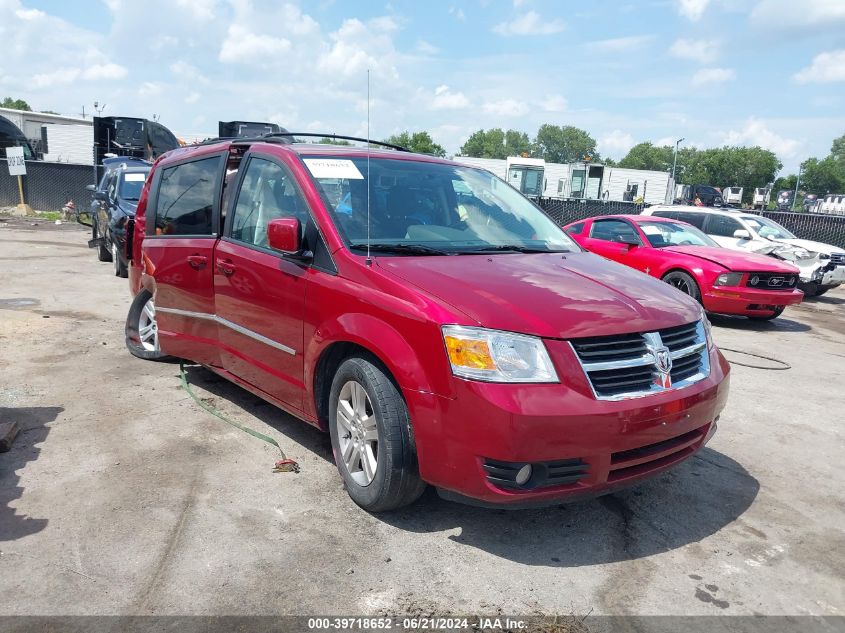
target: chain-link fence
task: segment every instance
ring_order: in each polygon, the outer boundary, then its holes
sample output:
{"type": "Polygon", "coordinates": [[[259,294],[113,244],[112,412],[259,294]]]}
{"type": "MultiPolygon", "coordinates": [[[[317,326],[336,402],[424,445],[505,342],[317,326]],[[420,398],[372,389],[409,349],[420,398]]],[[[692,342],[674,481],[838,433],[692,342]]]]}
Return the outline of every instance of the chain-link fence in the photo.
{"type": "Polygon", "coordinates": [[[763,216],[772,219],[788,229],[798,237],[803,239],[812,240],[836,246],[845,249],[845,216],[841,216],[825,214],[818,214],[783,212],[763,212],[763,216]]]}
{"type": "MultiPolygon", "coordinates": [[[[68,201],[73,201],[77,207],[87,206],[91,198],[91,192],[86,190],[86,186],[95,182],[94,166],[64,163],[52,163],[40,161],[26,161],[27,174],[22,178],[26,203],[34,209],[42,211],[59,211],[68,201]]],[[[0,159],[0,206],[15,206],[20,202],[17,177],[9,175],[5,157],[0,159]]]]}
{"type": "Polygon", "coordinates": [[[540,198],[535,201],[558,225],[563,226],[572,222],[598,215],[629,214],[639,214],[643,206],[632,202],[574,199],[540,198]]]}

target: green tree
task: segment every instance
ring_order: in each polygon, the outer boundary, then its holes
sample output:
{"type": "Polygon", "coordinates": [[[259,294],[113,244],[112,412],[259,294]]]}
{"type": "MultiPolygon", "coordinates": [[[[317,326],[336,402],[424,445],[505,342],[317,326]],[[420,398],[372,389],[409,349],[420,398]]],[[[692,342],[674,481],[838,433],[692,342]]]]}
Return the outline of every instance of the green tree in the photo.
{"type": "Polygon", "coordinates": [[[531,155],[533,147],[530,138],[526,133],[511,129],[505,132],[504,141],[506,156],[520,156],[523,154],[531,155]]]}
{"type": "Polygon", "coordinates": [[[623,168],[662,171],[671,171],[673,160],[673,148],[669,146],[656,146],[649,142],[644,142],[636,145],[630,149],[628,153],[617,165],[623,168]]]}
{"type": "Polygon", "coordinates": [[[344,139],[340,139],[329,137],[323,137],[316,141],[317,144],[327,144],[343,146],[350,146],[351,144],[350,142],[344,139]]]}
{"type": "Polygon", "coordinates": [[[433,140],[428,132],[423,131],[411,133],[406,131],[399,134],[393,135],[386,139],[384,142],[405,147],[416,153],[428,154],[440,157],[444,157],[446,153],[444,148],[433,140]]]}
{"type": "Polygon", "coordinates": [[[32,111],[32,109],[27,102],[21,99],[16,99],[6,96],[0,104],[0,107],[28,111],[32,111]]]}
{"type": "Polygon", "coordinates": [[[549,162],[560,163],[566,163],[580,161],[586,156],[590,156],[595,163],[601,159],[596,149],[596,141],[585,131],[573,126],[559,126],[548,124],[542,124],[538,130],[535,140],[535,154],[549,162]]]}
{"type": "Polygon", "coordinates": [[[494,128],[489,130],[482,129],[475,132],[469,137],[462,147],[460,151],[462,155],[467,156],[485,158],[497,158],[502,159],[507,157],[505,146],[505,132],[499,128],[494,128]]]}
{"type": "Polygon", "coordinates": [[[845,133],[843,135],[833,140],[831,148],[831,157],[845,169],[845,133]]]}
{"type": "Polygon", "coordinates": [[[802,164],[802,170],[800,188],[806,191],[818,194],[822,196],[829,193],[839,193],[845,190],[845,170],[842,163],[836,159],[834,151],[822,161],[812,157],[802,164]]]}
{"type": "Polygon", "coordinates": [[[776,173],[781,169],[782,165],[773,152],[759,147],[723,147],[704,150],[689,148],[679,151],[676,181],[688,184],[706,184],[718,187],[739,186],[744,188],[743,201],[750,202],[753,196],[753,188],[762,187],[773,181],[776,173]]]}

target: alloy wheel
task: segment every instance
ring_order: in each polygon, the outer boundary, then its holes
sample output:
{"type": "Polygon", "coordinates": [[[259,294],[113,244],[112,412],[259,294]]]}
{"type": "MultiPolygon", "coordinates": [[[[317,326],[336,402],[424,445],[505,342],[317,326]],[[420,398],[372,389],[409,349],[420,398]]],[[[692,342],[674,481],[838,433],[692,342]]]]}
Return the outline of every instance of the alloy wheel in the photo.
{"type": "Polygon", "coordinates": [[[336,418],[337,434],[340,452],[340,458],[353,480],[360,486],[367,486],[373,481],[378,465],[378,451],[379,437],[377,423],[370,398],[362,385],[355,381],[348,381],[342,387],[339,395],[336,418]]]}
{"type": "Polygon", "coordinates": [[[158,330],[156,321],[154,301],[151,297],[144,306],[140,313],[138,323],[138,335],[140,344],[145,350],[159,352],[159,345],[158,330]]]}

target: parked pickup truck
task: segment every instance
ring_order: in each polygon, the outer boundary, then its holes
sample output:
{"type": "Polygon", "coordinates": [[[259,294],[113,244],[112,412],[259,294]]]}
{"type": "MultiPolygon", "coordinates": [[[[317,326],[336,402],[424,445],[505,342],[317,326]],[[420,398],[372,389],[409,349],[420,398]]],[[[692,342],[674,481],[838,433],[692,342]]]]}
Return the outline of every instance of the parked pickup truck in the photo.
{"type": "Polygon", "coordinates": [[[527,198],[491,173],[441,159],[402,151],[290,143],[288,135],[205,144],[170,152],[155,162],[135,215],[129,279],[134,299],[126,323],[127,347],[138,357],[155,360],[166,354],[196,362],[315,426],[329,432],[337,466],[352,500],[371,512],[386,511],[414,502],[429,483],[447,498],[475,503],[517,506],[558,502],[605,493],[654,475],[694,454],[712,437],[728,394],[728,364],[714,345],[702,306],[667,284],[584,251],[527,198]]]}

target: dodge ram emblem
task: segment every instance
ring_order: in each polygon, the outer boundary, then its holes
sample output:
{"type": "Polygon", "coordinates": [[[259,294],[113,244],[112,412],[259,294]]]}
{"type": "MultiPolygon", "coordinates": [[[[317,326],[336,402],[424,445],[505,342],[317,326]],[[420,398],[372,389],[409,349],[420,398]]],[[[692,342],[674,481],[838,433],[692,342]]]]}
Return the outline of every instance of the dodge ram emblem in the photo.
{"type": "Polygon", "coordinates": [[[671,377],[672,359],[669,349],[665,347],[661,347],[654,350],[655,364],[658,371],[658,375],[654,382],[665,389],[671,387],[671,377]]]}

